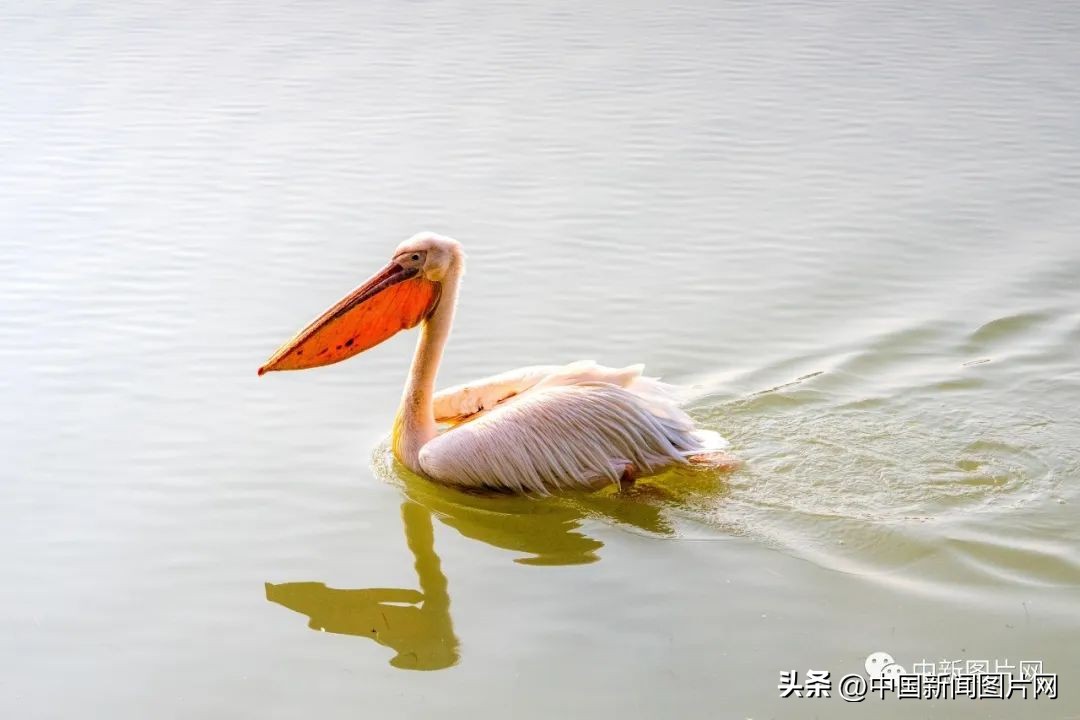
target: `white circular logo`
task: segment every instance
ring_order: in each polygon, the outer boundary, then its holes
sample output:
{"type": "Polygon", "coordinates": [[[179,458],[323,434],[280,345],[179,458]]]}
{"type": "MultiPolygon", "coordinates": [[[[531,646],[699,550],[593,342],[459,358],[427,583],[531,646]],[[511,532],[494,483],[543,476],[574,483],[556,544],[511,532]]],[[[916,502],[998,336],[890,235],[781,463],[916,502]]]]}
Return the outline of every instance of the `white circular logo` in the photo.
{"type": "Polygon", "coordinates": [[[892,663],[885,666],[881,671],[881,679],[890,681],[890,684],[895,684],[899,676],[906,673],[905,669],[897,663],[892,663]]]}
{"type": "Polygon", "coordinates": [[[868,677],[873,678],[878,678],[882,677],[883,670],[888,666],[895,665],[894,659],[890,654],[879,651],[870,654],[866,659],[865,663],[865,667],[868,677]]]}

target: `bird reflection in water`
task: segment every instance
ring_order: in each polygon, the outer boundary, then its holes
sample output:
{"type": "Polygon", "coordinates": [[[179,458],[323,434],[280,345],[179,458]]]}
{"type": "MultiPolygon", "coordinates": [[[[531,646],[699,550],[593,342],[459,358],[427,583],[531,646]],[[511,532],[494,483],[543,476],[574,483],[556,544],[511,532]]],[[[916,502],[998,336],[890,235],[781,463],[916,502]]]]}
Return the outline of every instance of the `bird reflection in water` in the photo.
{"type": "Polygon", "coordinates": [[[318,582],[265,583],[266,599],[309,617],[309,627],[315,630],[366,637],[397,652],[389,664],[400,669],[435,670],[450,667],[459,661],[459,642],[453,630],[448,583],[435,550],[432,515],[464,536],[517,554],[515,562],[527,565],[571,565],[597,562],[604,543],[581,532],[582,522],[591,517],[630,527],[654,536],[672,536],[677,533],[667,511],[690,508],[697,500],[718,495],[716,480],[695,482],[692,476],[671,479],[672,483],[641,483],[627,491],[571,494],[540,499],[515,496],[467,494],[417,477],[395,464],[395,477],[404,484],[406,499],[401,508],[406,541],[414,559],[420,589],[402,588],[335,589],[318,582]],[[669,487],[681,488],[676,495],[669,487]]]}
{"type": "Polygon", "coordinates": [[[396,651],[389,664],[402,669],[435,670],[452,666],[458,659],[458,640],[454,633],[449,607],[448,583],[434,548],[434,536],[430,511],[413,502],[407,500],[402,507],[402,517],[408,546],[414,558],[420,589],[392,588],[335,589],[318,582],[266,583],[265,589],[268,600],[310,617],[309,627],[316,630],[367,637],[396,651]]]}

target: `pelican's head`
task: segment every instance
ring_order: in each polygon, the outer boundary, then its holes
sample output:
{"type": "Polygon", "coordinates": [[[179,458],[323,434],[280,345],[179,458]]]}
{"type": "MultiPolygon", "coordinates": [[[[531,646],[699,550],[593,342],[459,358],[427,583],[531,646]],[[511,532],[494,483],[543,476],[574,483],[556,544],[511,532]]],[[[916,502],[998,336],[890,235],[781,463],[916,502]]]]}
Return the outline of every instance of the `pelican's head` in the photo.
{"type": "Polygon", "coordinates": [[[428,232],[417,234],[401,243],[394,252],[393,261],[399,263],[404,267],[417,267],[424,278],[434,282],[442,282],[451,270],[460,270],[463,265],[464,254],[460,243],[452,238],[428,232]]]}
{"type": "Polygon", "coordinates": [[[402,330],[414,327],[432,314],[438,305],[442,284],[450,273],[459,274],[463,270],[464,256],[460,243],[450,238],[431,233],[420,233],[400,244],[387,265],[363,284],[328,310],[277,351],[259,370],[259,376],[270,371],[303,369],[336,363],[377,345],[402,330]]]}

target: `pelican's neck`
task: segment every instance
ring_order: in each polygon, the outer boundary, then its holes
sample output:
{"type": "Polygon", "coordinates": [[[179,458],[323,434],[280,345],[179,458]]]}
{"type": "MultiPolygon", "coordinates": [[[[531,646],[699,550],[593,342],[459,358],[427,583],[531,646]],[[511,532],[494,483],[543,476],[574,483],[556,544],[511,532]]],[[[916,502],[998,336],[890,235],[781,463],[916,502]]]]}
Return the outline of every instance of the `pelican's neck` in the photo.
{"type": "Polygon", "coordinates": [[[423,324],[395,423],[392,440],[394,453],[413,472],[422,473],[419,463],[419,454],[422,447],[437,435],[433,402],[435,382],[443,351],[451,330],[461,272],[461,262],[456,262],[448,271],[441,284],[441,295],[436,308],[423,324]]]}

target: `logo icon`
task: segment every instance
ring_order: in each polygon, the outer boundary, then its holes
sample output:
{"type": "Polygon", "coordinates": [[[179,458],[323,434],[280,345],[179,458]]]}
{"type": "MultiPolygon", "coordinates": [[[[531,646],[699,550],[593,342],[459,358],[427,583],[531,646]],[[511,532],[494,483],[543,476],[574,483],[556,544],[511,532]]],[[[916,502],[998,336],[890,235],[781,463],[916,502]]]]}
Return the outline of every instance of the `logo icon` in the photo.
{"type": "Polygon", "coordinates": [[[906,674],[905,668],[895,662],[894,658],[886,652],[878,651],[867,656],[865,663],[865,667],[867,675],[870,679],[882,679],[886,681],[889,686],[894,686],[900,675],[906,674]]]}

